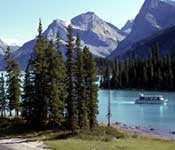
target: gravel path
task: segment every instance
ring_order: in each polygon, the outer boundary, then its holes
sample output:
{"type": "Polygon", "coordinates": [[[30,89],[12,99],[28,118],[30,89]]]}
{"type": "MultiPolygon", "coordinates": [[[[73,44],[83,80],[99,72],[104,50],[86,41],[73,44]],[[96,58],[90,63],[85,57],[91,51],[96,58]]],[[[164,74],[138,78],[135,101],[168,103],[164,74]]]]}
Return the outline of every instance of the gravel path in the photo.
{"type": "Polygon", "coordinates": [[[13,150],[6,147],[5,146],[0,144],[0,150],[13,150]]]}
{"type": "Polygon", "coordinates": [[[45,146],[46,148],[46,146],[43,142],[37,141],[33,141],[35,142],[28,141],[25,139],[13,138],[9,138],[11,139],[1,139],[0,142],[0,150],[46,150],[45,146]]]}

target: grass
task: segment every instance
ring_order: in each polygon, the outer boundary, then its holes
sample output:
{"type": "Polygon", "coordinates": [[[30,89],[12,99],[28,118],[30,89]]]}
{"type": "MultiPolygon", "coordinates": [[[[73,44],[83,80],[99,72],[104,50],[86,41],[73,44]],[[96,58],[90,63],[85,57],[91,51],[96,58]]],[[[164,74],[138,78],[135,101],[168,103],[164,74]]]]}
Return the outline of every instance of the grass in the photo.
{"type": "Polygon", "coordinates": [[[156,150],[154,149],[161,150],[174,150],[175,148],[175,142],[166,140],[162,140],[145,138],[127,138],[123,139],[115,139],[109,142],[95,141],[91,141],[76,139],[59,140],[55,140],[49,141],[47,142],[50,147],[51,148],[55,150],[156,150]]]}
{"type": "Polygon", "coordinates": [[[49,148],[51,148],[55,150],[70,150],[68,149],[75,150],[156,150],[154,149],[161,150],[175,150],[175,141],[170,140],[147,137],[142,137],[134,135],[132,136],[126,133],[121,132],[113,128],[111,128],[103,126],[99,126],[99,127],[91,131],[87,130],[81,130],[77,132],[74,136],[70,136],[66,138],[55,138],[47,140],[46,141],[49,146],[49,148]]]}
{"type": "Polygon", "coordinates": [[[29,140],[39,140],[44,141],[48,144],[49,148],[51,148],[55,150],[87,150],[156,150],[154,149],[161,150],[175,150],[175,141],[168,140],[162,139],[158,139],[145,137],[135,136],[137,135],[132,136],[126,133],[119,131],[118,130],[111,127],[102,126],[102,125],[98,127],[93,130],[78,130],[72,135],[71,131],[63,130],[59,130],[39,129],[35,130],[30,127],[31,126],[26,126],[22,120],[18,118],[14,119],[0,118],[0,136],[2,137],[6,136],[11,137],[20,137],[25,138],[29,140]]]}

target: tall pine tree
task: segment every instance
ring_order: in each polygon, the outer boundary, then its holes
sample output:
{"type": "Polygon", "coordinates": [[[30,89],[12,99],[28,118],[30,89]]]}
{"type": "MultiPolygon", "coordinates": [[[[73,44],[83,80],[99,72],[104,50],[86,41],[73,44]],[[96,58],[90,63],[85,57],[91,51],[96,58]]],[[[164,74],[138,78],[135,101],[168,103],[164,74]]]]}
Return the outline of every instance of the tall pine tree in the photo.
{"type": "Polygon", "coordinates": [[[47,42],[43,35],[42,30],[42,26],[41,21],[40,19],[38,31],[38,35],[36,43],[34,47],[34,50],[32,54],[31,64],[33,69],[34,79],[35,98],[34,103],[35,101],[33,110],[35,115],[33,115],[33,123],[38,124],[36,125],[42,124],[46,121],[48,113],[48,108],[47,89],[47,75],[46,77],[47,69],[46,54],[47,42]]]}
{"type": "Polygon", "coordinates": [[[66,91],[66,87],[65,83],[66,79],[66,69],[64,60],[62,52],[60,39],[59,34],[58,32],[57,34],[56,47],[57,55],[56,53],[57,57],[56,56],[57,60],[57,66],[56,64],[57,68],[58,75],[57,78],[58,76],[57,80],[57,84],[59,92],[59,96],[60,100],[62,103],[62,108],[60,109],[64,109],[65,107],[65,103],[66,93],[67,95],[66,91]]]}
{"type": "Polygon", "coordinates": [[[31,123],[33,119],[33,115],[34,117],[35,115],[33,111],[35,107],[34,108],[35,101],[35,97],[34,80],[33,71],[31,67],[30,60],[29,60],[25,73],[24,84],[23,88],[22,103],[22,117],[27,120],[28,123],[31,123]]]}
{"type": "Polygon", "coordinates": [[[67,111],[68,127],[73,133],[77,126],[77,114],[76,107],[77,101],[76,103],[75,82],[75,71],[74,54],[74,43],[72,27],[70,24],[67,29],[67,41],[66,45],[67,49],[66,57],[67,55],[66,67],[67,71],[66,69],[67,74],[66,81],[66,87],[67,95],[66,99],[67,111]]]}
{"type": "Polygon", "coordinates": [[[2,117],[6,116],[6,106],[7,102],[6,101],[5,86],[5,82],[3,73],[2,72],[0,79],[0,105],[1,115],[2,117]]]}
{"type": "Polygon", "coordinates": [[[21,74],[20,73],[20,69],[18,63],[14,60],[11,59],[10,53],[10,49],[8,46],[7,49],[5,57],[6,63],[7,79],[7,98],[9,101],[9,105],[8,105],[10,112],[10,116],[12,116],[12,110],[15,110],[16,114],[17,117],[19,115],[20,107],[20,99],[21,95],[20,88],[20,78],[21,74]]]}
{"type": "Polygon", "coordinates": [[[77,34],[76,40],[75,45],[76,43],[75,52],[75,63],[76,69],[75,73],[76,85],[76,100],[78,104],[77,108],[78,114],[78,123],[80,128],[86,128],[87,126],[88,120],[87,116],[88,118],[87,111],[88,111],[87,108],[87,104],[85,98],[85,89],[83,69],[83,58],[81,44],[81,40],[79,34],[77,34]]]}
{"type": "Polygon", "coordinates": [[[49,105],[50,109],[49,108],[50,113],[50,117],[49,119],[52,126],[56,127],[60,126],[63,120],[63,114],[64,108],[63,101],[61,101],[60,97],[59,84],[62,78],[60,80],[60,72],[61,74],[59,67],[59,62],[57,54],[56,49],[55,49],[52,41],[50,41],[50,42],[47,49],[46,53],[47,69],[47,77],[48,79],[47,84],[45,88],[47,88],[47,97],[49,101],[49,105]]]}
{"type": "Polygon", "coordinates": [[[88,108],[88,113],[89,127],[90,129],[94,128],[97,124],[96,117],[98,113],[98,107],[97,92],[98,88],[96,84],[95,83],[96,79],[97,79],[96,75],[97,71],[96,65],[92,55],[89,50],[89,48],[85,47],[84,46],[83,53],[83,62],[84,78],[85,82],[86,94],[85,98],[88,108]]]}
{"type": "Polygon", "coordinates": [[[12,69],[11,73],[10,77],[11,76],[9,84],[9,100],[10,100],[9,104],[10,110],[13,110],[14,109],[16,113],[16,116],[19,116],[20,107],[21,93],[20,86],[21,88],[20,83],[21,85],[21,79],[20,81],[21,75],[20,68],[18,64],[14,59],[12,62],[12,67],[11,65],[12,69]]]}

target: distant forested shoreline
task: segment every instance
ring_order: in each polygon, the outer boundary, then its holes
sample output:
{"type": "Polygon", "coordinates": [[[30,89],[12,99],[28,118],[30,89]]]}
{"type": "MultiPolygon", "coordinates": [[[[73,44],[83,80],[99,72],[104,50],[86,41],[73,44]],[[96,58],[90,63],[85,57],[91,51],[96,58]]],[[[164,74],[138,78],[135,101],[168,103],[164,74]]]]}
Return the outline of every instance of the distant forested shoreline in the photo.
{"type": "Polygon", "coordinates": [[[137,58],[136,56],[131,58],[127,58],[126,60],[122,61],[120,61],[116,59],[112,62],[108,63],[106,62],[103,64],[104,66],[101,72],[100,84],[100,88],[107,89],[126,89],[130,90],[133,89],[146,90],[167,91],[175,91],[175,56],[170,54],[165,56],[161,56],[160,54],[159,45],[157,42],[156,44],[149,48],[150,57],[146,59],[137,58]]]}

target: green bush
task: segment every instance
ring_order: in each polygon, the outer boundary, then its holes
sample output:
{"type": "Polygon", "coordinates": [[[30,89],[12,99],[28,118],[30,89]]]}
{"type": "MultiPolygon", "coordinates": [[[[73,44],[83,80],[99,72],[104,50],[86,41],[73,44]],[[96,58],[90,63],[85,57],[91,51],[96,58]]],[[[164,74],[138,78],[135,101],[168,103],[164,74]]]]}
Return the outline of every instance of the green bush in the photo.
{"type": "Polygon", "coordinates": [[[94,129],[90,130],[86,129],[88,130],[79,130],[77,131],[77,135],[74,137],[77,138],[84,140],[95,140],[110,141],[114,139],[117,139],[126,137],[126,135],[122,132],[118,131],[118,130],[111,127],[101,126],[99,126],[94,129]]]}

